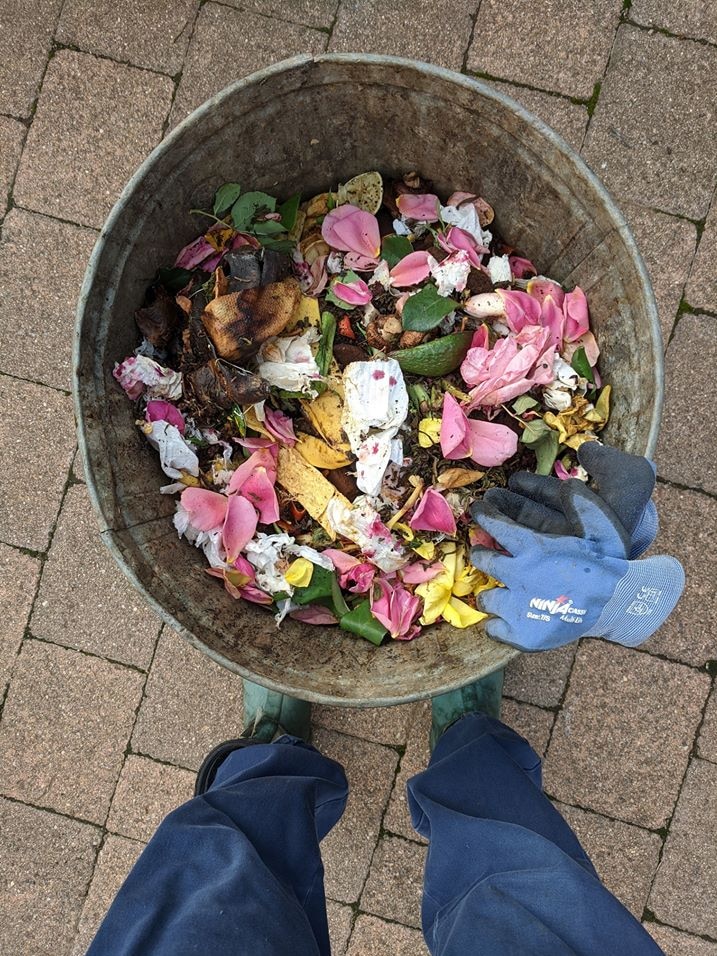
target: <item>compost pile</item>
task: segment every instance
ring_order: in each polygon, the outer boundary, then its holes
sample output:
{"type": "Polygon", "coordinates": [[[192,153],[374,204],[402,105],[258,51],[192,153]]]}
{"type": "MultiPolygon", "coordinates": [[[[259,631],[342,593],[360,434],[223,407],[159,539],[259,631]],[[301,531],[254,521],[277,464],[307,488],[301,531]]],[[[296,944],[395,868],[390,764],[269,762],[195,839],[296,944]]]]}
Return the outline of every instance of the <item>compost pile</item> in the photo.
{"type": "Polygon", "coordinates": [[[500,584],[470,566],[470,546],[495,544],[471,524],[468,509],[473,500],[520,469],[585,479],[574,454],[582,442],[596,440],[609,415],[610,386],[601,383],[586,296],[543,276],[498,234],[491,205],[479,196],[457,191],[442,201],[416,172],[385,184],[378,172],[365,173],[304,203],[297,194],[284,201],[228,182],[217,191],[207,231],[181,250],[173,266],[160,270],[135,318],[143,340],[134,354],[115,366],[114,376],[136,406],[137,423],[171,481],[160,492],[178,495],[174,524],[179,534],[205,553],[208,574],[220,579],[231,597],[267,606],[280,624],[286,616],[315,625],[337,625],[378,645],[386,637],[407,641],[438,620],[463,629],[483,620],[479,593],[500,584]]]}

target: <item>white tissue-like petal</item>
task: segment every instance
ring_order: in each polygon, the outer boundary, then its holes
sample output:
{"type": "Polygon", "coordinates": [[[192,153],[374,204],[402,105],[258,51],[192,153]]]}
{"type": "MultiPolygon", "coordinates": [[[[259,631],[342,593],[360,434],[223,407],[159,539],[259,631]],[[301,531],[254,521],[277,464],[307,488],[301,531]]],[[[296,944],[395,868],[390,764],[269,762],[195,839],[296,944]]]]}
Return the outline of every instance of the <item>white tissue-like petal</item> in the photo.
{"type": "Polygon", "coordinates": [[[398,541],[393,537],[382,521],[378,513],[366,497],[360,496],[349,506],[334,496],[327,506],[325,514],[327,520],[335,532],[358,545],[363,555],[380,569],[387,572],[394,571],[404,566],[409,560],[398,541]]]}
{"type": "Polygon", "coordinates": [[[357,485],[360,490],[372,496],[378,495],[386,468],[391,458],[392,442],[408,414],[408,396],[401,368],[394,359],[349,363],[344,372],[344,401],[341,424],[357,459],[357,485]]]}
{"type": "Polygon", "coordinates": [[[430,262],[430,271],[437,284],[437,291],[440,296],[447,297],[455,291],[461,292],[465,289],[471,265],[467,252],[460,250],[452,254],[439,263],[431,257],[430,262]]]}
{"type": "Polygon", "coordinates": [[[270,594],[284,592],[291,595],[294,589],[285,579],[283,572],[289,565],[282,553],[286,546],[294,543],[294,539],[286,534],[280,534],[268,535],[260,532],[245,546],[245,556],[254,567],[257,587],[270,594]],[[279,567],[280,562],[284,566],[282,571],[279,567]]]}
{"type": "Polygon", "coordinates": [[[138,422],[139,427],[146,437],[151,446],[158,451],[162,469],[168,477],[178,479],[186,472],[195,477],[199,476],[199,461],[194,451],[186,442],[176,427],[164,421],[159,420],[152,422],[138,422]]]}
{"type": "Polygon", "coordinates": [[[571,406],[573,399],[572,392],[567,388],[559,384],[554,384],[545,388],[543,392],[543,402],[549,408],[556,411],[563,411],[567,409],[571,406]]]}
{"type": "Polygon", "coordinates": [[[555,377],[555,381],[568,388],[574,390],[578,388],[580,376],[562,357],[556,354],[553,361],[553,372],[555,377]]]}
{"type": "Polygon", "coordinates": [[[409,236],[412,234],[411,230],[404,220],[403,218],[397,218],[393,220],[393,230],[396,235],[403,236],[409,236]]]}
{"type": "Polygon", "coordinates": [[[313,326],[301,335],[286,337],[272,337],[263,344],[259,352],[258,375],[271,385],[290,391],[316,395],[313,383],[320,378],[320,372],[315,360],[311,347],[321,337],[313,326]]]}
{"type": "Polygon", "coordinates": [[[489,275],[493,284],[508,283],[512,281],[512,274],[507,254],[502,256],[491,256],[487,264],[489,275]]]}
{"type": "Polygon", "coordinates": [[[469,233],[479,245],[488,246],[492,238],[491,233],[481,227],[477,210],[473,203],[467,203],[461,206],[441,206],[440,210],[442,220],[451,225],[455,225],[469,233]]]}

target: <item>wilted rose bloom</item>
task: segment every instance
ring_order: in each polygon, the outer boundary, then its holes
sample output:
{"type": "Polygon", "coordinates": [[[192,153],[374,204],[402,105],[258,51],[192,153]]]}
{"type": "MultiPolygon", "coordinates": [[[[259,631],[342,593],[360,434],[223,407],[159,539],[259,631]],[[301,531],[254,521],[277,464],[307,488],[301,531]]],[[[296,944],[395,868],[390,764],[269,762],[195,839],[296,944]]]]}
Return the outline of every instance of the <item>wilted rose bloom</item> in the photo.
{"type": "Polygon", "coordinates": [[[465,382],[472,387],[470,393],[470,402],[466,407],[467,412],[479,406],[492,406],[504,403],[525,393],[535,386],[549,384],[553,379],[553,360],[556,348],[550,343],[550,331],[539,326],[525,326],[518,335],[499,339],[492,348],[471,348],[461,366],[461,374],[465,382]]]}

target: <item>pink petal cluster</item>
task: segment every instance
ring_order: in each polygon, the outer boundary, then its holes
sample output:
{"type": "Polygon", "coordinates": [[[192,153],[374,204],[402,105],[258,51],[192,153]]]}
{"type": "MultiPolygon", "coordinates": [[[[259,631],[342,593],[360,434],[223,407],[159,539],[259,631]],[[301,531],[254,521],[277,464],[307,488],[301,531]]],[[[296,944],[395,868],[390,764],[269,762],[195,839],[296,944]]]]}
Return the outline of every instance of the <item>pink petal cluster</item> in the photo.
{"type": "Polygon", "coordinates": [[[293,447],[296,443],[297,439],[294,431],[293,420],[281,411],[266,407],[264,411],[265,417],[264,425],[272,437],[286,446],[293,447]]]}
{"type": "Polygon", "coordinates": [[[350,305],[359,306],[368,304],[372,298],[372,294],[366,282],[359,278],[354,280],[346,282],[342,281],[335,281],[331,287],[332,291],[337,298],[350,305]]]}
{"type": "Polygon", "coordinates": [[[150,422],[157,421],[164,421],[175,426],[182,435],[185,433],[185,420],[183,414],[176,406],[169,402],[162,400],[153,400],[148,402],[145,412],[146,420],[150,422]]]}
{"type": "Polygon", "coordinates": [[[234,471],[228,487],[230,497],[240,492],[243,497],[248,500],[259,513],[261,523],[268,524],[278,521],[280,516],[275,487],[277,470],[276,461],[278,448],[275,444],[268,447],[259,448],[234,471]]]}
{"type": "Polygon", "coordinates": [[[336,549],[326,549],[321,553],[330,559],[337,571],[340,588],[345,588],[354,593],[367,593],[371,587],[377,570],[376,566],[368,562],[363,561],[336,549]]]}
{"type": "Polygon", "coordinates": [[[450,461],[469,457],[478,464],[484,467],[490,467],[501,464],[516,453],[518,441],[516,433],[506,426],[496,423],[481,421],[468,418],[465,412],[449,392],[444,397],[440,437],[441,449],[444,457],[450,461]]]}
{"type": "Polygon", "coordinates": [[[387,628],[392,638],[399,640],[412,640],[420,631],[420,627],[414,623],[422,608],[422,602],[420,598],[409,591],[396,581],[391,581],[381,576],[375,583],[371,596],[371,614],[387,628]]]}
{"type": "Polygon", "coordinates": [[[398,288],[416,285],[428,277],[430,273],[432,258],[427,251],[417,251],[407,255],[392,268],[389,273],[391,285],[398,288]]]}
{"type": "Polygon", "coordinates": [[[228,564],[234,564],[239,560],[241,552],[254,536],[258,523],[271,523],[279,519],[279,509],[275,490],[277,445],[260,447],[233,473],[228,489],[228,495],[197,487],[188,487],[181,494],[181,506],[187,514],[191,527],[198,531],[208,533],[221,531],[221,539],[228,564]]]}
{"type": "Polygon", "coordinates": [[[531,261],[522,257],[513,255],[508,257],[512,275],[516,278],[519,279],[537,275],[537,269],[531,261]]]}
{"type": "Polygon", "coordinates": [[[470,233],[457,226],[451,226],[445,234],[438,233],[438,244],[449,253],[464,252],[468,255],[469,261],[474,268],[483,269],[480,257],[489,252],[488,248],[478,243],[470,233]]]}
{"type": "Polygon", "coordinates": [[[438,196],[433,194],[420,194],[406,193],[398,196],[396,202],[399,211],[404,218],[419,222],[433,222],[438,220],[440,204],[438,196]]]}
{"type": "Polygon", "coordinates": [[[455,535],[456,531],[455,517],[449,504],[440,492],[430,486],[424,493],[409,522],[411,529],[455,535]]]}
{"type": "Polygon", "coordinates": [[[273,597],[255,586],[255,568],[241,555],[236,558],[231,567],[225,568],[205,568],[206,574],[223,579],[225,589],[235,600],[240,598],[255,603],[268,605],[273,603],[273,597]]]}
{"type": "Polygon", "coordinates": [[[551,342],[551,330],[538,326],[525,325],[517,335],[498,339],[493,348],[470,348],[461,366],[461,374],[464,381],[471,386],[470,401],[467,406],[468,412],[478,407],[499,405],[527,392],[536,385],[549,384],[553,379],[553,361],[556,347],[551,342]]]}
{"type": "Polygon", "coordinates": [[[566,294],[559,284],[549,279],[531,279],[527,287],[528,294],[540,304],[540,314],[539,323],[550,331],[552,344],[562,353],[564,344],[578,341],[589,333],[589,317],[587,300],[583,291],[579,286],[566,294]]]}
{"type": "Polygon", "coordinates": [[[374,260],[379,256],[381,243],[378,222],[375,216],[350,204],[344,204],[330,211],[322,222],[322,237],[331,248],[354,254],[367,260],[374,260]]]}
{"type": "Polygon", "coordinates": [[[260,249],[260,244],[253,235],[242,233],[237,233],[228,244],[225,250],[219,251],[207,240],[206,235],[220,232],[227,228],[226,223],[216,223],[204,234],[198,237],[183,248],[179,253],[174,264],[175,268],[180,268],[191,270],[201,266],[203,271],[213,272],[223,257],[225,251],[232,250],[247,245],[260,249]]]}
{"type": "Polygon", "coordinates": [[[300,622],[320,626],[325,626],[338,624],[338,620],[334,614],[327,608],[320,605],[306,605],[290,612],[289,617],[300,622]]]}

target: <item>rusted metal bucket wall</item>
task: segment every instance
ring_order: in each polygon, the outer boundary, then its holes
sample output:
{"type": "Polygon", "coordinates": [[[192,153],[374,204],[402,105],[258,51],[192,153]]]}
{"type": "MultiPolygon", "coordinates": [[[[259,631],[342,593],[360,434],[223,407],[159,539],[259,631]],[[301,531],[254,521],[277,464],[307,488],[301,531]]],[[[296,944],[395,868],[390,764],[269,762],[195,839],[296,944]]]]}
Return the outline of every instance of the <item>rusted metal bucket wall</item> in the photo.
{"type": "Polygon", "coordinates": [[[271,615],[252,605],[234,601],[203,573],[204,556],[178,538],[170,520],[175,500],[157,493],[164,480],[153,452],[135,430],[132,407],[111,377],[114,363],[133,351],[139,341],[132,316],[158,266],[170,264],[178,250],[196,234],[202,221],[188,214],[189,208],[210,208],[214,190],[226,180],[286,197],[298,190],[307,196],[374,167],[390,175],[418,168],[444,195],[455,187],[480,193],[494,205],[502,234],[531,258],[546,275],[585,288],[603,355],[602,370],[614,387],[615,408],[605,438],[628,451],[644,453],[654,449],[661,405],[662,351],[654,301],[644,267],[627,226],[603,188],[563,141],[517,104],[479,82],[433,67],[380,56],[300,57],[237,82],[199,109],[156,149],[131,180],[106,223],[89,266],[79,304],[75,356],[75,400],[88,484],[101,524],[102,535],[125,572],[160,614],[210,656],[252,680],[306,699],[360,705],[393,703],[428,696],[466,683],[506,663],[516,652],[492,641],[479,629],[430,628],[418,641],[379,648],[336,629],[310,627],[288,620],[278,630],[271,615]]]}

